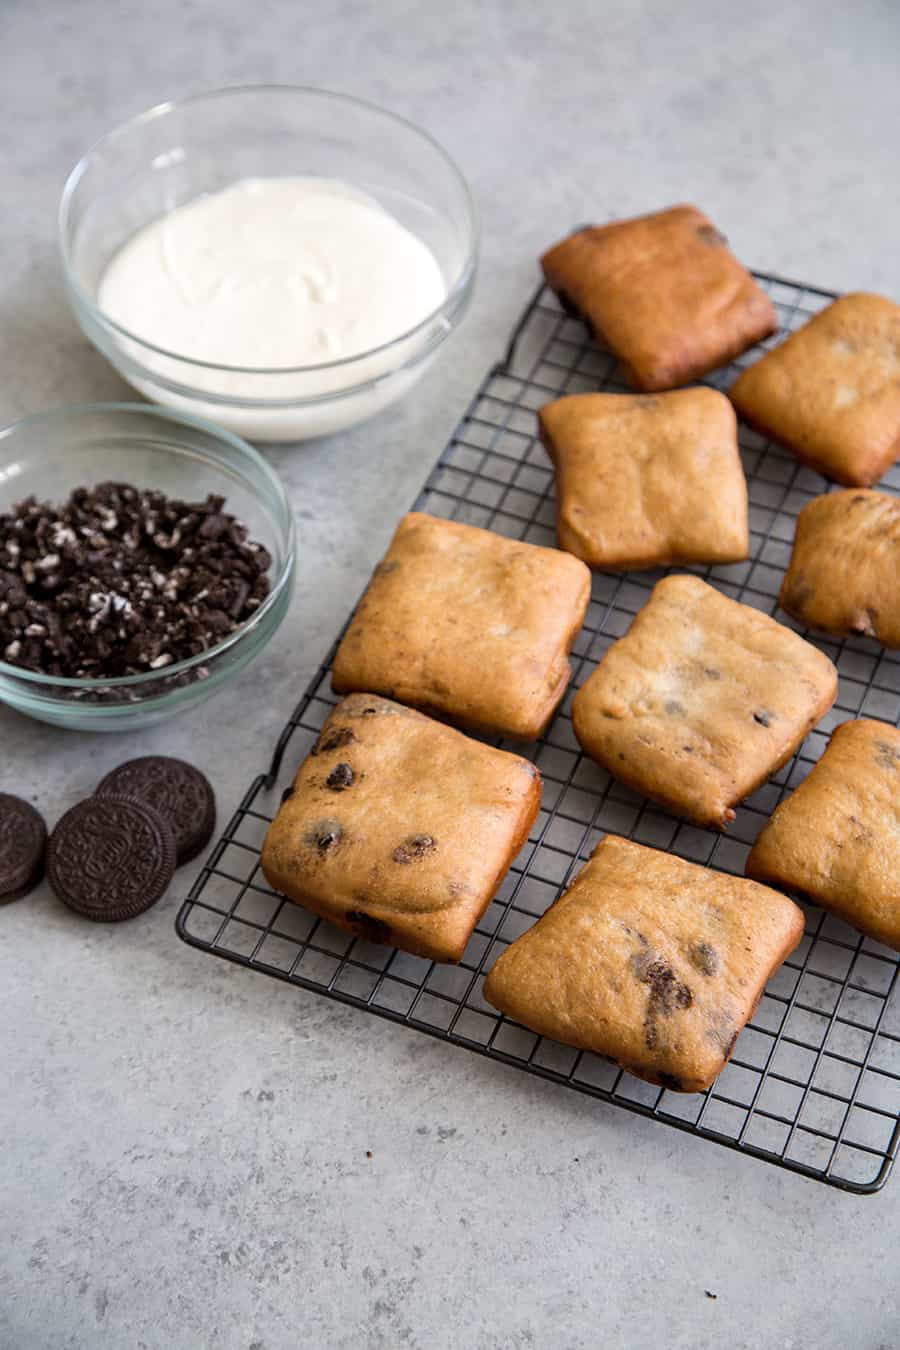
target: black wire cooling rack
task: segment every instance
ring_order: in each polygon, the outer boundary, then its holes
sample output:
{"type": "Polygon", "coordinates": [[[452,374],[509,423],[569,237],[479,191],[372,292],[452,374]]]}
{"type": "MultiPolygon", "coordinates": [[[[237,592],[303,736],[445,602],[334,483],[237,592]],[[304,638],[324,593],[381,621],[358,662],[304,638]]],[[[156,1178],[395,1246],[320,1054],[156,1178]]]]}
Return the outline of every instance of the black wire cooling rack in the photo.
{"type": "MultiPolygon", "coordinates": [[[[596,575],[587,620],[573,651],[574,678],[568,694],[544,738],[523,750],[540,768],[545,788],[539,820],[456,967],[444,966],[350,937],[269,890],[259,868],[260,845],[280,797],[336,701],[330,690],[331,653],[315,675],[278,741],[270,770],[253,780],[177,916],[177,932],[187,943],[254,970],[334,998],[582,1092],[847,1190],[873,1193],[887,1179],[900,1139],[900,1003],[892,998],[898,977],[898,956],[810,904],[803,943],[771,981],[729,1064],[706,1094],[684,1095],[645,1084],[597,1057],[540,1038],[499,1015],[482,997],[483,977],[500,951],[542,915],[607,830],[740,876],[755,835],[783,795],[803,778],[837,723],[862,714],[900,724],[900,657],[863,638],[837,642],[811,637],[835,662],[841,675],[837,703],[788,764],[741,806],[725,836],[685,824],[616,782],[581,754],[572,730],[570,701],[611,642],[624,633],[663,571],[596,575]]],[[[613,358],[592,343],[582,323],[566,315],[546,288],[539,288],[516,326],[504,359],[487,374],[415,504],[416,508],[546,546],[555,544],[552,471],[536,435],[535,411],[543,402],[572,391],[625,390],[613,358]]],[[[799,509],[829,484],[777,446],[741,426],[741,450],[749,487],[752,558],[737,565],[689,568],[737,600],[773,614],[799,509]]],[[[778,309],[781,330],[763,346],[774,345],[834,297],[828,291],[756,273],[778,309]]],[[[758,349],[706,381],[727,389],[739,365],[757,359],[758,349]]],[[[900,493],[898,469],[881,486],[900,493]]]]}

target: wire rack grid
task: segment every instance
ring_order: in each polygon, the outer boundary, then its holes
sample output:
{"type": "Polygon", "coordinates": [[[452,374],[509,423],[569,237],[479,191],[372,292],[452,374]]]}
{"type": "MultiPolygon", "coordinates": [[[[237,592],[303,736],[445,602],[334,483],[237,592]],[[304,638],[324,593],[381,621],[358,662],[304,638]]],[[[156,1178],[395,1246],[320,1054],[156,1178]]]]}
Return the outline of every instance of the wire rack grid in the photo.
{"type": "MultiPolygon", "coordinates": [[[[750,845],[780,799],[806,775],[838,722],[865,714],[900,725],[900,657],[865,639],[829,640],[805,633],[836,662],[841,679],[836,704],[787,764],[740,807],[726,835],[686,824],[615,781],[581,753],[571,725],[571,699],[611,643],[624,633],[664,570],[594,576],[592,601],[572,654],[574,674],[570,690],[544,737],[530,747],[494,740],[536,762],[544,783],[541,812],[529,839],[477,928],[458,967],[441,966],[340,932],[269,889],[259,869],[259,849],[280,797],[337,700],[330,690],[331,652],[314,677],[279,739],[270,769],[253,781],[197,878],[177,918],[178,934],[195,947],[300,987],[321,993],[584,1093],[849,1191],[872,1193],[885,1184],[900,1141],[900,1007],[893,997],[900,966],[897,955],[808,903],[802,944],[770,982],[725,1071],[705,1094],[684,1095],[643,1083],[598,1057],[538,1037],[501,1016],[482,997],[483,978],[502,948],[532,925],[558,895],[607,831],[740,876],[750,845]]],[[[489,371],[415,503],[416,508],[546,546],[555,544],[552,470],[536,435],[535,409],[564,393],[627,389],[613,357],[594,344],[582,323],[563,312],[550,291],[537,290],[516,326],[505,357],[489,371]]],[[[799,509],[829,484],[780,448],[742,425],[740,442],[750,499],[751,559],[736,565],[688,568],[736,599],[773,614],[799,509]]],[[[773,346],[834,298],[828,291],[756,273],[778,310],[780,330],[762,346],[773,346]]],[[[706,379],[713,387],[728,388],[739,366],[758,357],[757,348],[706,379]]],[[[900,493],[900,471],[893,469],[881,487],[900,493]]]]}

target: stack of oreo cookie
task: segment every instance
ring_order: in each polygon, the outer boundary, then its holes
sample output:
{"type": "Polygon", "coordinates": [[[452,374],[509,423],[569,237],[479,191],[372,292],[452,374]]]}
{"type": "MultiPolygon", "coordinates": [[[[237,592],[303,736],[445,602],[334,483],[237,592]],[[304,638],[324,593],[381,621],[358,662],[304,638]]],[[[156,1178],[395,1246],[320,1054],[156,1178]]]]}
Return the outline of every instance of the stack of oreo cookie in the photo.
{"type": "Polygon", "coordinates": [[[12,899],[27,893],[40,881],[45,871],[53,891],[69,908],[96,921],[122,921],[146,911],[164,895],[178,866],[196,857],[208,844],[214,829],[216,808],[213,790],[205,776],[193,766],[175,757],[150,756],[134,759],[116,768],[101,781],[94,796],[77,803],[61,819],[48,839],[44,821],[32,805],[15,796],[0,793],[0,899],[12,899]]]}

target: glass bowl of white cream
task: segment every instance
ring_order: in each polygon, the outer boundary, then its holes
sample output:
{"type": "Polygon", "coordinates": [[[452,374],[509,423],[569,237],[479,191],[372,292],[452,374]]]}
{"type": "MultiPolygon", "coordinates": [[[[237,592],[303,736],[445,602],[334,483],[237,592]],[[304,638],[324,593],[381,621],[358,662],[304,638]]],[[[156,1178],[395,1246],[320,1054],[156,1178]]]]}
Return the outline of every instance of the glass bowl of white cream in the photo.
{"type": "Polygon", "coordinates": [[[395,114],[343,95],[302,87],[253,86],[227,89],[157,106],[108,133],[76,164],[64,188],[59,215],[60,246],[69,296],[82,330],[133,387],[154,402],[209,419],[248,439],[289,442],[337,432],[377,413],[408,392],[460,321],[471,295],[477,265],[478,226],[471,194],[459,168],[428,134],[395,114]]]}

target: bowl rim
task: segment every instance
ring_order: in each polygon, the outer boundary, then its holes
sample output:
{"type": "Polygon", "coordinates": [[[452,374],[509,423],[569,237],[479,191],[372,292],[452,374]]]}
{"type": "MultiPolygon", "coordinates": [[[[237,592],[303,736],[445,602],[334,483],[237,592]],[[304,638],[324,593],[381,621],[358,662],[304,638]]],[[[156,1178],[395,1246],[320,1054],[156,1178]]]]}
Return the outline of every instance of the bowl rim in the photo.
{"type": "Polygon", "coordinates": [[[285,520],[285,557],[278,577],[274,580],[266,597],[251,617],[225,638],[200,653],[156,670],[130,676],[90,678],[56,676],[11,664],[0,659],[0,680],[25,681],[39,688],[56,687],[87,691],[139,686],[161,683],[175,675],[206,664],[236,645],[251,631],[255,631],[292,581],[296,560],[296,527],[293,513],[282,480],[265,458],[246,441],[203,417],[174,411],[155,404],[120,401],[63,405],[31,414],[0,427],[0,449],[9,436],[25,428],[85,414],[144,414],[171,424],[194,427],[227,444],[250,462],[275,491],[276,500],[285,520]]]}
{"type": "MultiPolygon", "coordinates": [[[[281,83],[251,83],[225,86],[158,103],[114,126],[92,143],[73,166],[64,183],[57,214],[58,245],[67,286],[96,322],[146,351],[182,364],[184,368],[256,376],[295,376],[344,370],[405,344],[434,325],[443,316],[454,312],[467,292],[476,269],[480,250],[480,221],[470,185],[454,159],[429,132],[410,119],[365,99],[316,86],[281,83]],[[78,281],[69,250],[70,216],[74,194],[93,156],[104,147],[137,128],[165,116],[180,108],[246,94],[301,94],[344,103],[388,119],[409,130],[432,148],[447,166],[460,191],[468,229],[467,251],[458,275],[439,306],[413,327],[377,346],[338,360],[299,366],[237,366],[201,360],[154,344],[108,316],[78,281]]],[[[291,402],[305,402],[302,397],[291,402]]],[[[372,381],[366,378],[361,387],[372,381]]]]}

